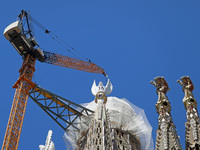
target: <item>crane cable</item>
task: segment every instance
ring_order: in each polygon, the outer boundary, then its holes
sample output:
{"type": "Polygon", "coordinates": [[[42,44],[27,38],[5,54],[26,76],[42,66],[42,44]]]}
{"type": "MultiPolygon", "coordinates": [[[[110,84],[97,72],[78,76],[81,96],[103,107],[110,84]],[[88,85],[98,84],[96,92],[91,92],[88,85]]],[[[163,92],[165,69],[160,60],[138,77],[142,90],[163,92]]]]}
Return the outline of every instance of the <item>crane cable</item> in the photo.
{"type": "Polygon", "coordinates": [[[37,27],[39,27],[54,40],[57,42],[64,48],[69,52],[79,59],[80,60],[81,60],[78,56],[71,51],[72,50],[73,50],[83,57],[84,59],[88,60],[88,62],[92,63],[91,60],[77,50],[70,45],[60,38],[55,34],[51,31],[50,31],[42,25],[36,20],[31,16],[29,14],[29,18],[30,17],[32,21],[34,21],[35,24],[39,26],[37,27]],[[70,47],[71,49],[71,50],[68,48],[66,46],[70,47]]]}

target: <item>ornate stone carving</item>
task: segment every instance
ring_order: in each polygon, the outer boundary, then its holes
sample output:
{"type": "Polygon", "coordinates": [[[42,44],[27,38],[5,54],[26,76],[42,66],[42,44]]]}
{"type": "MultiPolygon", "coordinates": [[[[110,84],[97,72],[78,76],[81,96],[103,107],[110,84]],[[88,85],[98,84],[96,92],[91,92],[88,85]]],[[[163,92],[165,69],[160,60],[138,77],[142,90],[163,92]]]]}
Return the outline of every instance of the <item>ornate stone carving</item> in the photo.
{"type": "Polygon", "coordinates": [[[173,122],[171,115],[171,107],[168,98],[166,94],[169,90],[169,88],[168,84],[164,78],[165,77],[157,77],[153,79],[155,80],[150,82],[152,84],[156,87],[156,92],[158,95],[158,100],[156,104],[156,109],[158,114],[159,114],[158,120],[159,126],[158,124],[158,129],[156,133],[156,150],[173,150],[171,149],[181,150],[182,148],[180,144],[179,138],[177,134],[176,128],[173,122]]]}
{"type": "Polygon", "coordinates": [[[199,122],[200,122],[198,113],[197,108],[197,102],[193,95],[194,86],[189,76],[184,76],[180,78],[181,79],[177,81],[182,87],[183,91],[185,95],[184,96],[183,101],[186,111],[186,115],[187,121],[185,124],[185,141],[186,149],[188,150],[192,149],[193,150],[200,149],[200,138],[199,134],[200,130],[200,126],[199,122]]]}
{"type": "Polygon", "coordinates": [[[78,140],[77,145],[77,150],[124,150],[122,149],[129,150],[140,150],[140,142],[138,138],[131,133],[122,130],[117,128],[111,128],[110,119],[108,112],[106,109],[107,95],[111,93],[113,88],[111,83],[109,79],[106,86],[105,87],[101,81],[97,87],[95,81],[94,82],[91,90],[93,94],[95,97],[95,101],[97,104],[97,106],[92,118],[92,120],[86,133],[78,140]]]}
{"type": "Polygon", "coordinates": [[[97,87],[95,80],[94,81],[94,82],[91,89],[92,94],[95,96],[95,101],[97,104],[97,100],[100,99],[100,100],[103,99],[105,104],[107,101],[107,96],[105,95],[108,95],[112,92],[113,88],[113,87],[109,79],[108,78],[107,84],[105,87],[102,82],[99,82],[99,84],[97,87]]]}
{"type": "Polygon", "coordinates": [[[154,85],[156,88],[156,92],[158,95],[158,102],[157,100],[156,107],[157,113],[161,113],[158,111],[163,111],[158,109],[163,108],[164,108],[164,110],[168,112],[169,113],[170,113],[171,107],[169,103],[168,96],[167,98],[166,93],[170,90],[168,84],[164,78],[165,77],[158,77],[154,78],[154,81],[149,82],[154,85]]]}
{"type": "Polygon", "coordinates": [[[39,145],[40,150],[55,150],[55,146],[52,140],[52,134],[53,134],[52,130],[49,130],[48,133],[45,143],[45,145],[39,145]]]}

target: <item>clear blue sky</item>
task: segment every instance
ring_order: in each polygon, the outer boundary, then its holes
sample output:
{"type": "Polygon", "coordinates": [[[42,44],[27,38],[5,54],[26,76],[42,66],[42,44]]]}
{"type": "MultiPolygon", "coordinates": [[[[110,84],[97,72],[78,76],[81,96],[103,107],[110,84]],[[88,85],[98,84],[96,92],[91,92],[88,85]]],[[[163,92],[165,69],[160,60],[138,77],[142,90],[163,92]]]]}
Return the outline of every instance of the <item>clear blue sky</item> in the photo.
{"type": "MultiPolygon", "coordinates": [[[[158,126],[157,120],[158,116],[155,109],[155,104],[157,100],[157,95],[154,87],[150,84],[150,80],[157,76],[165,76],[171,90],[167,94],[172,106],[172,116],[178,132],[182,146],[184,147],[185,129],[184,124],[186,120],[185,111],[182,101],[184,95],[180,85],[175,81],[185,74],[190,76],[195,86],[194,95],[199,105],[200,93],[200,58],[200,1],[195,0],[191,1],[185,0],[128,0],[124,1],[116,0],[105,0],[101,1],[87,0],[83,1],[55,0],[36,0],[32,1],[28,0],[16,0],[5,1],[1,0],[0,5],[1,22],[0,29],[2,34],[5,27],[16,20],[17,16],[21,10],[31,11],[32,16],[47,28],[55,33],[94,62],[105,69],[114,87],[114,89],[111,95],[121,98],[126,98],[137,106],[144,109],[148,119],[153,128],[153,137],[155,143],[156,130],[158,126]]],[[[105,82],[105,78],[101,75],[78,71],[41,63],[37,62],[33,81],[40,85],[44,88],[70,100],[77,103],[91,102],[94,98],[90,91],[94,79],[105,82]]],[[[44,144],[48,130],[53,130],[53,140],[57,150],[65,150],[65,145],[62,139],[64,131],[29,98],[19,145],[19,150],[37,150],[39,144],[44,144]]],[[[2,143],[15,91],[12,86],[17,80],[19,75],[18,71],[22,63],[22,59],[1,33],[0,39],[1,51],[1,57],[0,61],[1,69],[1,88],[0,92],[1,98],[0,121],[0,143],[2,143]]],[[[60,46],[42,33],[40,29],[34,26],[36,38],[41,48],[61,54],[68,55],[60,46]]]]}

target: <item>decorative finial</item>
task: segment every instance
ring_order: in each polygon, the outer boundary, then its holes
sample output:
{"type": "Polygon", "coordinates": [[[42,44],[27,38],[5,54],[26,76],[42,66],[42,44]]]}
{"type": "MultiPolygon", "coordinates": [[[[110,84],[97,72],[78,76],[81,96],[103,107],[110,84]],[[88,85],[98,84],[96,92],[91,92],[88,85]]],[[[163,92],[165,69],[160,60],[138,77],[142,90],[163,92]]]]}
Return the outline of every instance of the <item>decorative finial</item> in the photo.
{"type": "Polygon", "coordinates": [[[95,96],[95,101],[97,104],[97,99],[102,99],[106,100],[104,101],[106,104],[107,100],[107,96],[105,95],[108,95],[112,92],[113,88],[113,87],[109,79],[108,80],[106,86],[104,86],[102,82],[99,82],[99,84],[97,87],[95,80],[94,81],[94,82],[91,89],[92,94],[95,96]]]}
{"type": "Polygon", "coordinates": [[[156,92],[158,96],[158,100],[155,106],[156,106],[157,113],[160,113],[161,108],[165,108],[165,109],[170,115],[171,108],[168,98],[166,95],[166,93],[170,90],[168,84],[165,79],[166,78],[162,77],[158,76],[159,77],[154,78],[154,81],[149,82],[154,85],[156,88],[156,92]]]}
{"type": "Polygon", "coordinates": [[[158,95],[158,102],[160,102],[165,99],[167,100],[168,99],[166,95],[166,93],[170,90],[168,84],[165,79],[166,78],[162,77],[158,76],[159,77],[154,78],[154,81],[150,81],[150,83],[154,85],[157,89],[156,88],[156,92],[158,95]]]}
{"type": "Polygon", "coordinates": [[[181,79],[176,81],[182,86],[182,89],[185,94],[184,99],[183,97],[183,102],[185,106],[186,109],[186,105],[187,105],[191,103],[194,103],[195,106],[197,106],[196,101],[194,98],[193,93],[194,87],[193,83],[190,78],[189,76],[184,76],[180,78],[181,79]]]}
{"type": "Polygon", "coordinates": [[[184,76],[180,78],[181,79],[176,81],[183,87],[183,93],[186,89],[188,91],[185,96],[188,97],[191,95],[193,96],[193,93],[192,93],[194,89],[194,87],[193,83],[190,78],[189,76],[184,76]]]}
{"type": "Polygon", "coordinates": [[[49,130],[46,140],[45,145],[39,145],[40,150],[55,150],[55,147],[53,142],[51,141],[53,132],[51,131],[53,130],[49,130]]]}

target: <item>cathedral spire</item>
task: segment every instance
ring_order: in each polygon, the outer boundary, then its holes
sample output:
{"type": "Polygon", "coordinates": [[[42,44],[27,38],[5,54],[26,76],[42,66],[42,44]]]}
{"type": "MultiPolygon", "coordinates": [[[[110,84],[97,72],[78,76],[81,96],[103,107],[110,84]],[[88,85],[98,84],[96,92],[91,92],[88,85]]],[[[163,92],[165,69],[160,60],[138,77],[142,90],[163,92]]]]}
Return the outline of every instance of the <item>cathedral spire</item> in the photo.
{"type": "Polygon", "coordinates": [[[192,93],[194,88],[194,86],[189,76],[183,76],[177,82],[181,84],[184,94],[183,102],[186,110],[186,115],[187,121],[185,124],[185,146],[186,150],[199,150],[200,148],[200,126],[199,122],[200,122],[198,113],[197,108],[197,102],[192,93]]]}
{"type": "Polygon", "coordinates": [[[95,108],[94,112],[91,117],[91,120],[88,127],[81,134],[77,139],[76,144],[76,150],[135,150],[146,150],[151,147],[151,134],[149,137],[149,129],[144,121],[140,121],[143,120],[142,114],[138,117],[134,110],[131,108],[130,104],[123,100],[113,97],[107,97],[112,91],[113,87],[109,79],[105,87],[101,81],[97,86],[95,80],[91,89],[92,93],[95,97],[95,102],[89,103],[95,108]],[[141,143],[140,138],[141,138],[143,143],[141,143]],[[148,132],[148,137],[146,136],[148,132]],[[147,137],[149,141],[147,139],[146,141],[147,137]]]}
{"type": "Polygon", "coordinates": [[[156,134],[156,150],[173,150],[171,149],[177,150],[181,150],[182,148],[180,144],[179,138],[176,131],[176,128],[173,122],[171,115],[171,108],[170,103],[167,96],[166,97],[166,93],[170,90],[168,84],[164,78],[165,77],[157,77],[153,79],[155,80],[150,82],[157,88],[156,91],[158,95],[158,100],[156,104],[156,108],[158,115],[159,113],[158,122],[159,123],[158,128],[156,134]]]}
{"type": "Polygon", "coordinates": [[[83,149],[83,147],[79,147],[78,149],[97,150],[108,150],[112,149],[112,144],[110,132],[111,128],[110,127],[110,119],[106,109],[107,95],[109,95],[112,91],[113,87],[109,79],[106,86],[104,86],[102,82],[99,82],[99,84],[97,87],[95,80],[91,89],[92,93],[95,97],[95,101],[97,104],[96,109],[93,115],[92,120],[89,127],[85,145],[83,149]]]}

